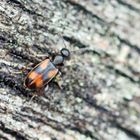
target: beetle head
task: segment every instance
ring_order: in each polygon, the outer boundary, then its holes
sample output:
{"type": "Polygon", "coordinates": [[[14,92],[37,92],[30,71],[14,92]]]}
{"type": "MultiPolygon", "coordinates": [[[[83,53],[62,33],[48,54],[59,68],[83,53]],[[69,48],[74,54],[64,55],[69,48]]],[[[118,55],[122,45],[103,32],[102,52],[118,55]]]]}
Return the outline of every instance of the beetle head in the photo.
{"type": "Polygon", "coordinates": [[[70,57],[70,51],[66,48],[62,48],[60,52],[61,52],[61,54],[64,58],[65,59],[69,59],[70,57]]]}

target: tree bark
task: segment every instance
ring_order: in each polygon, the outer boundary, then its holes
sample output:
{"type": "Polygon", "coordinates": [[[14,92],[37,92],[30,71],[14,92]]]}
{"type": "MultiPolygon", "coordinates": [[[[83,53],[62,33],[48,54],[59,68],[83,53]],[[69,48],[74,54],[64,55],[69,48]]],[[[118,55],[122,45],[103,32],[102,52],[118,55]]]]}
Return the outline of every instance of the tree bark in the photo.
{"type": "MultiPolygon", "coordinates": [[[[1,0],[0,3],[0,89],[0,139],[3,140],[90,140],[110,140],[114,139],[118,140],[123,139],[129,140],[140,139],[140,45],[139,41],[140,33],[140,2],[131,0],[108,0],[104,1],[90,0],[33,0],[29,1],[19,0],[1,0]],[[53,82],[49,83],[49,89],[46,93],[46,96],[37,96],[30,102],[31,97],[34,91],[28,89],[23,86],[24,80],[27,74],[26,72],[15,74],[21,69],[29,64],[37,64],[46,58],[38,55],[44,54],[49,57],[54,51],[58,52],[61,48],[65,47],[64,42],[66,46],[71,52],[71,58],[62,69],[62,87],[61,91],[53,82]]],[[[30,65],[28,69],[32,68],[30,65]]]]}

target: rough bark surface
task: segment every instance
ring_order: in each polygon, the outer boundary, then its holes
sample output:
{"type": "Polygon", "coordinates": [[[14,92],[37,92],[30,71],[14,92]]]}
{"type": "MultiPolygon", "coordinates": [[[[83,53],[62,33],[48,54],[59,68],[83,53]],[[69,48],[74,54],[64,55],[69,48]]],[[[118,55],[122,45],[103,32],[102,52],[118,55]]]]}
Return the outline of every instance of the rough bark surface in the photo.
{"type": "Polygon", "coordinates": [[[60,0],[1,0],[0,3],[0,89],[0,140],[90,140],[122,140],[133,140],[140,139],[140,45],[139,41],[140,35],[140,4],[139,0],[60,0]],[[41,96],[35,97],[30,103],[29,101],[33,92],[25,88],[23,84],[26,73],[16,74],[13,72],[17,72],[23,67],[29,64],[35,64],[44,59],[38,54],[46,54],[48,57],[54,50],[59,51],[64,45],[61,37],[64,38],[66,45],[73,53],[71,59],[62,69],[62,85],[63,89],[61,90],[52,82],[45,98],[41,96]]]}

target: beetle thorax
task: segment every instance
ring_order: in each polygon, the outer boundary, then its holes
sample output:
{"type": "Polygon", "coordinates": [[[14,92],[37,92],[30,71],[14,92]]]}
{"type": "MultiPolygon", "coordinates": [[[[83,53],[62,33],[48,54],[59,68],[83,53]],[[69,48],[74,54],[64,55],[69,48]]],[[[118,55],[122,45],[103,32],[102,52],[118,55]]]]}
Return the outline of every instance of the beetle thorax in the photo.
{"type": "Polygon", "coordinates": [[[56,55],[53,61],[53,64],[57,65],[61,65],[64,61],[64,60],[63,56],[59,55],[56,55]]]}

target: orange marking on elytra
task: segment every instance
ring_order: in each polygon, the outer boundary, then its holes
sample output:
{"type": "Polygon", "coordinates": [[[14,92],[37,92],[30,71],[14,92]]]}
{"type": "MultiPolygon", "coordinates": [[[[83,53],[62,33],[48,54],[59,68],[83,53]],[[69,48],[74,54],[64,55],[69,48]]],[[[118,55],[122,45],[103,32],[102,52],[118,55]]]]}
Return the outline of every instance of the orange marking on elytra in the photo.
{"type": "Polygon", "coordinates": [[[50,79],[56,75],[58,71],[57,69],[54,69],[48,72],[48,78],[50,78],[50,79]]]}
{"type": "Polygon", "coordinates": [[[40,65],[40,66],[43,70],[46,69],[47,66],[49,62],[49,59],[47,59],[43,61],[40,65]]]}
{"type": "Polygon", "coordinates": [[[31,79],[35,79],[38,75],[35,71],[32,71],[29,75],[30,80],[31,79]]]}
{"type": "Polygon", "coordinates": [[[43,86],[43,82],[42,75],[39,75],[34,82],[35,82],[35,84],[37,88],[41,88],[43,86]]]}

